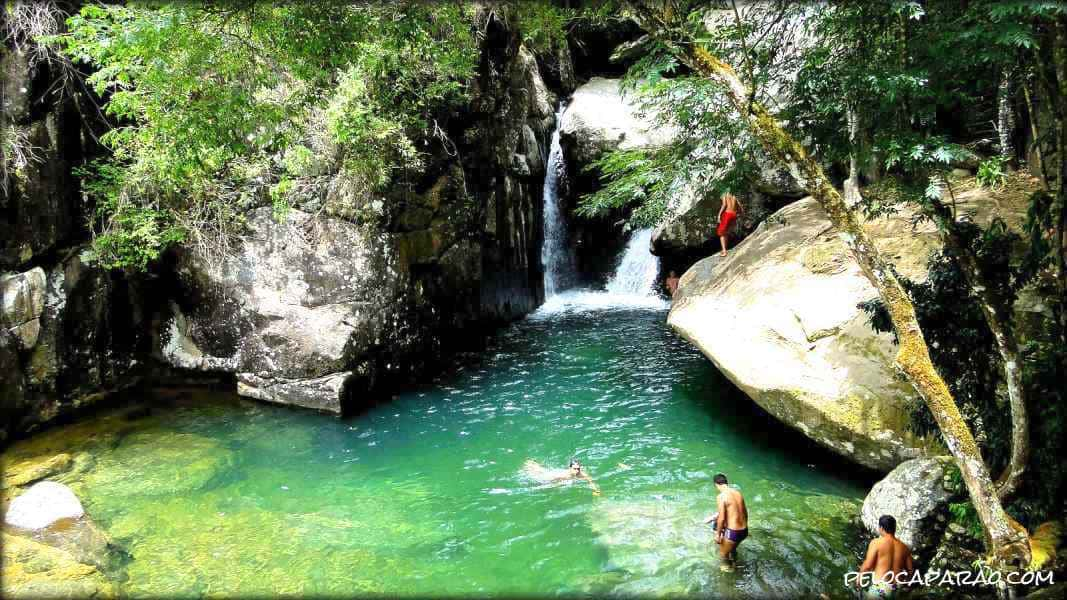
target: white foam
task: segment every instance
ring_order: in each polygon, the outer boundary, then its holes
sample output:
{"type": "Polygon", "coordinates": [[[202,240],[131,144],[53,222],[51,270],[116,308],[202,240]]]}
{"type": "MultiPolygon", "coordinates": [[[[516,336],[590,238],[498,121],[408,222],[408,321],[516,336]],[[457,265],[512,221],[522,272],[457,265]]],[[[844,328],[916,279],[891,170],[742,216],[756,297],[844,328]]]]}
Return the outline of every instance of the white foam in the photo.
{"type": "Polygon", "coordinates": [[[584,289],[576,289],[559,293],[547,299],[545,303],[528,318],[535,319],[542,319],[561,314],[585,313],[609,310],[630,309],[661,310],[669,308],[668,302],[654,295],[616,293],[584,289]]]}

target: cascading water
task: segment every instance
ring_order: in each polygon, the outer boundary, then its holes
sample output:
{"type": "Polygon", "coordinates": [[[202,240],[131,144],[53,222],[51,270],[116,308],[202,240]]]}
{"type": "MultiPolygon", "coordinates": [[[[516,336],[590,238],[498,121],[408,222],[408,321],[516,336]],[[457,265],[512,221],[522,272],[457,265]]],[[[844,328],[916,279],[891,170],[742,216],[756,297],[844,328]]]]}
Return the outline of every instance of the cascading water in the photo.
{"type": "Polygon", "coordinates": [[[643,229],[633,232],[616,271],[606,286],[607,292],[614,295],[631,296],[650,296],[653,292],[653,287],[658,274],[659,267],[658,258],[651,254],[650,249],[652,229],[643,229]]]}
{"type": "Polygon", "coordinates": [[[565,106],[561,103],[556,114],[556,124],[551,138],[549,154],[546,161],[546,172],[543,189],[543,200],[544,204],[543,217],[544,241],[542,248],[542,263],[544,271],[544,285],[546,299],[555,295],[573,281],[574,259],[569,243],[566,223],[559,199],[559,179],[562,166],[562,153],[559,139],[561,122],[565,106]]]}

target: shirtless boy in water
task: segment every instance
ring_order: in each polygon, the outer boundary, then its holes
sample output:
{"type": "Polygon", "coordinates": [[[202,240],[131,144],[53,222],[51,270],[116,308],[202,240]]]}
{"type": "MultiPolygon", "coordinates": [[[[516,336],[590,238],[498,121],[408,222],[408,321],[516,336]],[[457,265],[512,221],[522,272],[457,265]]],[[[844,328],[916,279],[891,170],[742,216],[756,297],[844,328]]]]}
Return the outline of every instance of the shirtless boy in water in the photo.
{"type": "Polygon", "coordinates": [[[857,580],[857,584],[863,582],[865,573],[873,573],[873,581],[867,589],[867,598],[892,598],[896,591],[895,581],[914,570],[913,561],[909,547],[895,537],[896,525],[895,517],[884,515],[879,518],[879,537],[871,541],[864,561],[860,568],[861,577],[857,580]]]}
{"type": "Polygon", "coordinates": [[[730,192],[725,192],[721,198],[721,205],[718,217],[719,223],[717,230],[717,234],[720,239],[721,245],[721,257],[727,254],[729,231],[739,215],[743,213],[744,209],[740,201],[730,192]]]}
{"type": "Polygon", "coordinates": [[[717,506],[718,512],[706,519],[704,523],[716,522],[715,528],[717,532],[716,542],[719,546],[719,552],[723,570],[731,570],[736,549],[739,545],[748,535],[748,514],[744,499],[740,492],[729,487],[725,474],[719,473],[714,478],[714,482],[718,491],[717,506]]]}

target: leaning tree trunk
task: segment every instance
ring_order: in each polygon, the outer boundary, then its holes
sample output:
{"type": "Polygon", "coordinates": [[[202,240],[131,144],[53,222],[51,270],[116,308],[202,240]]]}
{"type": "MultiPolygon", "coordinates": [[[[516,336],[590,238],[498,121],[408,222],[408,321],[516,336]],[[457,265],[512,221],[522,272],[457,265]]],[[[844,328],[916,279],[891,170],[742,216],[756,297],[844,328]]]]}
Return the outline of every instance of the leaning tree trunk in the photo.
{"type": "Polygon", "coordinates": [[[1010,315],[1002,315],[998,308],[1000,304],[992,287],[982,273],[977,258],[959,234],[952,211],[939,201],[933,199],[928,208],[928,215],[934,219],[943,243],[955,256],[969,288],[976,296],[985,321],[993,336],[1002,361],[1010,408],[1011,428],[1011,453],[1009,464],[996,482],[998,496],[1002,500],[1015,493],[1021,484],[1029,458],[1029,422],[1025,391],[1022,381],[1021,359],[1010,315]]]}
{"type": "Polygon", "coordinates": [[[947,386],[933,365],[912,302],[892,269],[870,240],[853,212],[827,178],[821,167],[760,103],[749,102],[750,91],[732,68],[696,43],[677,44],[666,38],[671,29],[657,13],[639,0],[629,2],[645,29],[673,49],[677,56],[693,70],[723,85],[730,101],[767,152],[789,170],[801,185],[820,203],[867,278],[876,289],[887,308],[899,341],[896,364],[917,390],[933,414],[947,446],[955,458],[987,536],[987,541],[996,565],[1022,566],[1030,563],[1030,550],[1026,531],[1005,512],[980,451],[947,386]]]}

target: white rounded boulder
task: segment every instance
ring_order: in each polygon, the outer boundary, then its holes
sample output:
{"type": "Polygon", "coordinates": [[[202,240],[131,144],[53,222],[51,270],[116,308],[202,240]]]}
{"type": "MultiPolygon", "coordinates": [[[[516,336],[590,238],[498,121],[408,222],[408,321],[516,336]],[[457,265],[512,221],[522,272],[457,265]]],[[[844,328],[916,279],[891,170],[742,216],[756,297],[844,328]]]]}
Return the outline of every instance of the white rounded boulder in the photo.
{"type": "Polygon", "coordinates": [[[46,528],[57,521],[68,518],[75,519],[84,516],[84,510],[78,498],[66,485],[50,481],[43,481],[35,484],[12,501],[5,516],[5,522],[12,526],[35,531],[46,528]]]}

